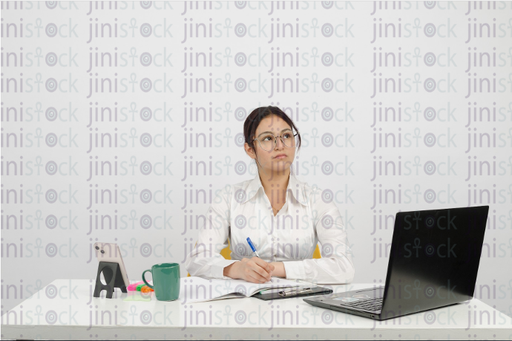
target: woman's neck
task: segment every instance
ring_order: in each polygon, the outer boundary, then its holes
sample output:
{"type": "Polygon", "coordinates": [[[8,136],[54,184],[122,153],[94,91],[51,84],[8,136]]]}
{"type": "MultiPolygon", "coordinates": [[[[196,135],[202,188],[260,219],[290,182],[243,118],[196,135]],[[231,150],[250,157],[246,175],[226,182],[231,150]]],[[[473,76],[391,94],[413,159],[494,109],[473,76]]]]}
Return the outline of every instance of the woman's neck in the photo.
{"type": "Polygon", "coordinates": [[[259,176],[265,192],[269,198],[272,203],[284,203],[286,199],[286,191],[289,181],[291,175],[289,167],[288,169],[282,172],[276,172],[268,174],[269,173],[259,172],[259,176]]]}

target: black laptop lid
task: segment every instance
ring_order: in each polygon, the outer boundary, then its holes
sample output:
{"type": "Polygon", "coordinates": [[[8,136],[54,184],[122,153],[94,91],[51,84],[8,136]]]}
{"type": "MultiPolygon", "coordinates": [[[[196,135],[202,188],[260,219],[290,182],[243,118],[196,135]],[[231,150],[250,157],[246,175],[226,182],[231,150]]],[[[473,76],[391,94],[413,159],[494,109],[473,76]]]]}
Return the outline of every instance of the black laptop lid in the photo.
{"type": "Polygon", "coordinates": [[[396,216],[388,268],[382,313],[384,318],[417,312],[461,302],[472,298],[475,286],[485,230],[489,206],[416,211],[410,212],[399,212],[396,216]]]}

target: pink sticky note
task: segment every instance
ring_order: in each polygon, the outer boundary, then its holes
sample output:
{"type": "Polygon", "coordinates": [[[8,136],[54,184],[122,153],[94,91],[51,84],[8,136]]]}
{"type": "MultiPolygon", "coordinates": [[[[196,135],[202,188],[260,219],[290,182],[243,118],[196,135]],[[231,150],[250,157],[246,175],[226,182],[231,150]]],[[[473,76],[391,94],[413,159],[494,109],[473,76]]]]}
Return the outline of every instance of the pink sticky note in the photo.
{"type": "Polygon", "coordinates": [[[144,283],[143,281],[138,281],[140,282],[133,283],[129,285],[128,284],[127,291],[136,291],[136,287],[141,284],[145,284],[144,283]]]}

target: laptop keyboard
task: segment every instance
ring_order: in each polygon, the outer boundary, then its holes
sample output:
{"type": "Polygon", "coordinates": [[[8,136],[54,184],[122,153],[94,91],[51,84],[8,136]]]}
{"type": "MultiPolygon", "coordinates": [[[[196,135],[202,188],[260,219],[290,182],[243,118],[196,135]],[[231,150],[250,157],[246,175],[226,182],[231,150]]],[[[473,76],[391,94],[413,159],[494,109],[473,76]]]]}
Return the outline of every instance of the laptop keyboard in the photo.
{"type": "Polygon", "coordinates": [[[361,310],[370,311],[378,311],[382,310],[382,298],[371,298],[373,299],[361,300],[360,300],[356,302],[345,302],[341,304],[347,306],[361,310]]]}

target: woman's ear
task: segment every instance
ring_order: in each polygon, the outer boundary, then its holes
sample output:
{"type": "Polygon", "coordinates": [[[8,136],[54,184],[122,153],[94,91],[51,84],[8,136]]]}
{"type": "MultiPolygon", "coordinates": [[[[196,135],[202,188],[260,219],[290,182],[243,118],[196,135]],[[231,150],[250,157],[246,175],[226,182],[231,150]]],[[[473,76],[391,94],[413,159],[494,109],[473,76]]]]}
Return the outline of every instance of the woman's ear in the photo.
{"type": "Polygon", "coordinates": [[[245,152],[253,159],[255,159],[256,156],[255,155],[253,148],[250,147],[248,143],[245,143],[244,146],[245,152]]]}

